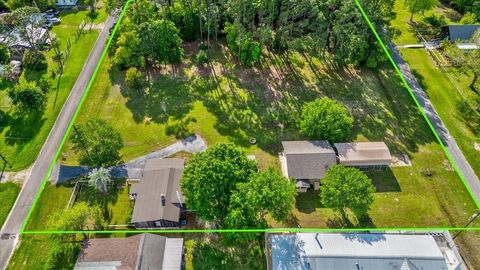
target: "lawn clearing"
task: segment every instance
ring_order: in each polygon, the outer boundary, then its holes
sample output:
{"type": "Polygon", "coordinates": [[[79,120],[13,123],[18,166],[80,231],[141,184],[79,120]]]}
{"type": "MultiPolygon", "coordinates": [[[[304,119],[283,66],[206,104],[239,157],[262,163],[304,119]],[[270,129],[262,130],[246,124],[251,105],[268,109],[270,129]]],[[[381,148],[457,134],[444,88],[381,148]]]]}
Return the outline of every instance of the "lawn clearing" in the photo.
{"type": "MultiPolygon", "coordinates": [[[[62,24],[54,26],[51,31],[57,38],[61,44],[61,48],[63,51],[69,38],[72,44],[70,51],[70,55],[65,63],[64,75],[62,77],[58,94],[56,90],[57,80],[50,78],[51,72],[56,68],[56,64],[52,61],[53,50],[46,52],[49,67],[47,71],[31,73],[23,72],[20,80],[29,81],[38,81],[40,77],[45,76],[50,79],[51,83],[46,109],[43,113],[36,113],[26,116],[13,112],[10,107],[6,93],[7,88],[14,86],[10,83],[2,83],[0,86],[0,110],[9,113],[2,122],[0,126],[0,148],[10,165],[6,170],[13,171],[18,171],[27,168],[33,163],[49,133],[81,70],[98,36],[98,30],[86,31],[75,44],[75,33],[79,24],[75,21],[67,19],[63,22],[64,16],[59,16],[62,20],[62,24]],[[56,107],[52,106],[56,98],[56,107]]],[[[66,16],[75,16],[79,18],[83,18],[85,14],[79,14],[75,13],[66,16]]]]}
{"type": "MultiPolygon", "coordinates": [[[[211,64],[203,66],[194,63],[198,43],[185,44],[186,58],[180,66],[149,69],[145,77],[151,83],[144,92],[128,89],[124,84],[124,72],[109,68],[111,63],[108,57],[103,64],[77,120],[79,124],[95,117],[106,119],[121,133],[125,141],[125,147],[122,152],[124,162],[173,143],[177,139],[175,135],[167,132],[169,126],[178,125],[192,133],[201,135],[209,145],[221,142],[232,142],[255,156],[261,167],[278,166],[278,153],[281,149],[280,141],[305,139],[298,131],[296,120],[302,104],[319,97],[327,96],[340,102],[348,107],[355,119],[352,141],[385,141],[394,155],[408,155],[413,163],[411,167],[394,168],[386,174],[378,173],[372,176],[377,187],[376,199],[370,214],[371,220],[365,224],[359,223],[353,218],[347,221],[339,220],[333,210],[320,207],[317,195],[299,195],[292,224],[270,224],[275,227],[283,227],[287,225],[307,227],[408,227],[453,226],[463,223],[475,211],[475,206],[463,184],[454,171],[424,120],[394,71],[388,65],[376,71],[349,68],[339,69],[331,65],[328,59],[323,60],[291,52],[287,58],[264,50],[261,64],[253,69],[246,69],[238,65],[224,45],[211,51],[211,64]],[[258,142],[252,146],[249,142],[250,137],[258,142]]],[[[67,164],[77,164],[78,156],[68,142],[62,152],[67,164]]]]}
{"type": "Polygon", "coordinates": [[[130,201],[129,198],[128,188],[125,183],[125,180],[116,180],[113,186],[109,189],[107,194],[103,195],[93,188],[86,185],[81,186],[75,202],[85,202],[92,206],[97,206],[104,210],[104,219],[111,225],[126,225],[130,223],[133,206],[130,201]]]}
{"type": "Polygon", "coordinates": [[[1,228],[7,218],[11,208],[12,208],[19,193],[21,189],[21,185],[17,183],[11,182],[7,182],[3,183],[0,183],[0,226],[1,228]]]}

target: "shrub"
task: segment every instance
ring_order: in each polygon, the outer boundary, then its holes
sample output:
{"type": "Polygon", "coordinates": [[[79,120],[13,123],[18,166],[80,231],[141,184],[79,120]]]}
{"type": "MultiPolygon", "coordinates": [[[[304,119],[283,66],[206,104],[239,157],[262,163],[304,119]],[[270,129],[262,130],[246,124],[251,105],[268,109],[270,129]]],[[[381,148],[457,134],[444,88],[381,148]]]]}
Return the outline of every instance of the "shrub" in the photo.
{"type": "Polygon", "coordinates": [[[260,60],[260,54],[261,50],[260,45],[259,43],[254,41],[250,38],[247,38],[242,41],[242,44],[240,52],[240,59],[243,64],[247,67],[251,67],[252,65],[260,60]]]}
{"type": "Polygon", "coordinates": [[[469,127],[471,128],[473,132],[478,133],[480,133],[480,113],[473,108],[467,101],[463,100],[462,100],[458,102],[457,103],[457,109],[460,113],[469,127]]]}
{"type": "Polygon", "coordinates": [[[44,54],[39,51],[29,50],[28,50],[24,53],[22,62],[23,66],[26,70],[39,71],[44,70],[46,69],[48,65],[45,57],[44,54]]]}
{"type": "Polygon", "coordinates": [[[334,142],[345,140],[350,134],[353,124],[353,119],[350,115],[346,107],[339,103],[331,99],[325,97],[305,104],[302,109],[300,128],[302,133],[312,139],[327,140],[334,142]]]}
{"type": "Polygon", "coordinates": [[[199,50],[203,51],[208,49],[208,47],[205,43],[201,42],[199,45],[199,50]]]}
{"type": "Polygon", "coordinates": [[[143,85],[142,78],[142,74],[137,68],[133,67],[132,67],[127,70],[125,78],[125,82],[128,88],[139,90],[143,85]]]}
{"type": "Polygon", "coordinates": [[[11,89],[7,93],[11,100],[13,105],[17,107],[17,109],[28,111],[33,110],[37,110],[39,111],[44,109],[47,99],[46,95],[42,91],[40,88],[33,83],[22,83],[11,89]]]}
{"type": "Polygon", "coordinates": [[[460,22],[460,24],[476,24],[474,23],[480,22],[480,15],[478,15],[478,16],[471,12],[467,12],[462,18],[460,22]]]}
{"type": "Polygon", "coordinates": [[[0,64],[7,64],[9,62],[10,58],[10,54],[8,49],[5,45],[1,44],[0,45],[0,64]]]}
{"type": "Polygon", "coordinates": [[[44,94],[48,93],[48,92],[50,88],[51,87],[50,82],[48,79],[43,76],[42,76],[38,82],[38,85],[44,94]]]}
{"type": "Polygon", "coordinates": [[[424,22],[430,25],[435,28],[439,28],[447,24],[445,16],[441,15],[442,16],[437,16],[433,14],[430,16],[428,16],[424,18],[424,22]]]}
{"type": "Polygon", "coordinates": [[[203,64],[208,62],[208,56],[206,52],[204,50],[200,50],[197,54],[196,56],[196,60],[198,64],[203,64]]]}

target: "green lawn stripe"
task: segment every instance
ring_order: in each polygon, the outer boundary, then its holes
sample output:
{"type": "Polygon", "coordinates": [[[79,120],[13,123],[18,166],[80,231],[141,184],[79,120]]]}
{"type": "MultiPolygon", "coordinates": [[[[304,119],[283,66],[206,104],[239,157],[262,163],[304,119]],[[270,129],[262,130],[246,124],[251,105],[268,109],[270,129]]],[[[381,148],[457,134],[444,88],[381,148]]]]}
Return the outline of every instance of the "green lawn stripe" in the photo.
{"type": "Polygon", "coordinates": [[[381,46],[383,50],[392,64],[394,68],[400,77],[402,82],[408,91],[410,95],[413,99],[434,135],[437,140],[442,148],[448,159],[454,168],[455,171],[462,181],[464,185],[467,189],[469,193],[477,208],[480,209],[480,203],[475,198],[473,193],[459,169],[457,165],[451,156],[448,150],[440,138],[438,134],[434,128],[426,114],[425,110],[422,108],[409,85],[408,84],[404,76],[393,59],[383,41],[376,30],[375,27],[370,20],[363,9],[363,8],[358,0],[354,0],[363,17],[374,34],[381,46]]]}
{"type": "Polygon", "coordinates": [[[111,34],[96,66],[78,105],[74,113],[65,133],[52,161],[40,187],[39,191],[36,196],[24,222],[21,228],[20,234],[23,234],[33,211],[41,194],[44,189],[50,175],[54,167],[56,162],[72,128],[74,122],[91,87],[102,62],[106,54],[115,34],[117,31],[125,13],[128,6],[133,0],[128,0],[122,10],[111,34]]]}

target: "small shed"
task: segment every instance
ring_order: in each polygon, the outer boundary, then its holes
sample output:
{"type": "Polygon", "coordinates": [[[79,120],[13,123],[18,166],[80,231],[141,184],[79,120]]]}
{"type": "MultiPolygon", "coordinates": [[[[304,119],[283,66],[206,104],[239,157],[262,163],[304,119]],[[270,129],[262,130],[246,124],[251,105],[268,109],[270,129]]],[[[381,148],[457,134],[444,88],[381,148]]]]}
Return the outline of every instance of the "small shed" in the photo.
{"type": "Polygon", "coordinates": [[[356,142],[352,143],[335,143],[334,145],[338,155],[338,159],[340,164],[347,166],[359,167],[363,169],[376,168],[385,168],[389,166],[392,160],[392,157],[389,149],[384,142],[356,142]]]}

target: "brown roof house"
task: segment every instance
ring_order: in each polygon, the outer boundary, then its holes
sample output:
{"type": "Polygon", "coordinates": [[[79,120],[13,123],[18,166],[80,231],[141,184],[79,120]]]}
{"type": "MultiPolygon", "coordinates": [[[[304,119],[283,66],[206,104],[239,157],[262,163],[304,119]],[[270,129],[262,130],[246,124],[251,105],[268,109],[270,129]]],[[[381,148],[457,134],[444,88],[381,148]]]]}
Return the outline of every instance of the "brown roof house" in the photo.
{"type": "Polygon", "coordinates": [[[184,243],[183,238],[169,238],[153,234],[146,233],[124,238],[97,238],[85,240],[75,266],[73,270],[172,270],[179,270],[183,268],[184,243]]]}
{"type": "Polygon", "coordinates": [[[132,185],[130,192],[131,198],[135,200],[135,204],[131,220],[137,228],[170,227],[179,227],[180,223],[180,213],[186,210],[182,199],[182,195],[180,187],[180,181],[184,168],[184,160],[176,158],[168,158],[166,159],[152,159],[147,161],[140,182],[132,185]]]}
{"type": "Polygon", "coordinates": [[[323,141],[283,141],[282,143],[284,151],[280,155],[280,162],[284,176],[297,180],[297,191],[304,192],[313,185],[315,190],[319,189],[320,182],[328,168],[336,164],[337,162],[336,154],[333,148],[328,141],[321,140],[323,141]]]}
{"type": "Polygon", "coordinates": [[[359,167],[363,169],[376,168],[385,168],[389,166],[392,160],[392,156],[391,155],[388,146],[383,142],[358,142],[354,143],[335,143],[334,145],[337,151],[339,163],[345,166],[359,167]]]}

